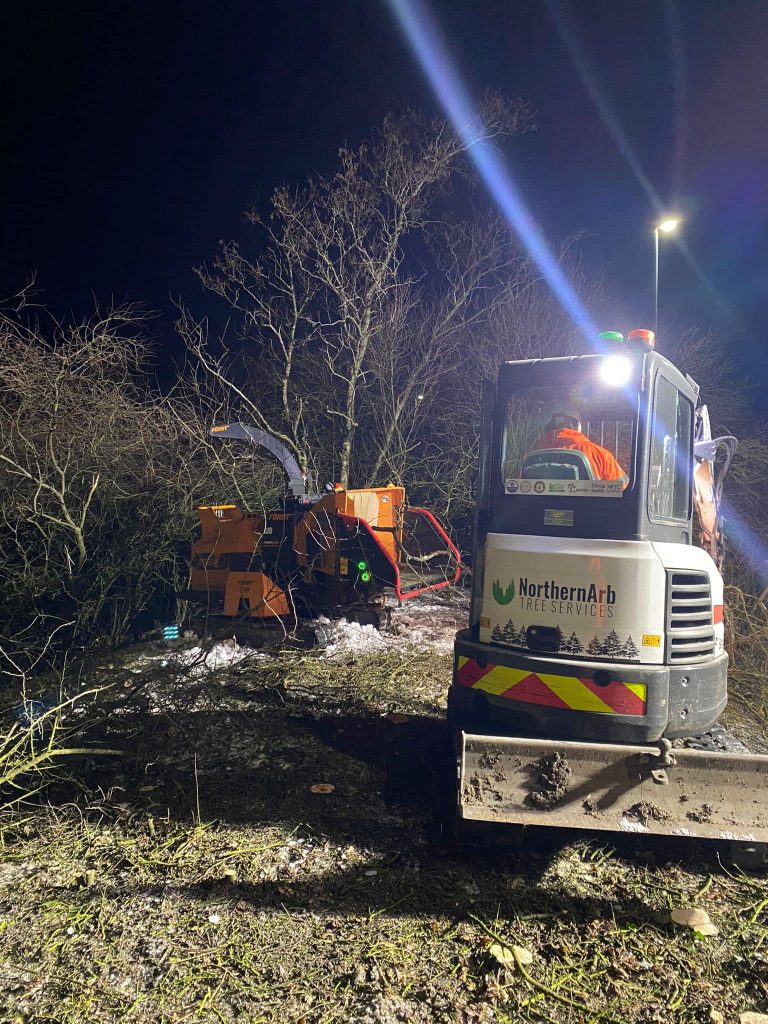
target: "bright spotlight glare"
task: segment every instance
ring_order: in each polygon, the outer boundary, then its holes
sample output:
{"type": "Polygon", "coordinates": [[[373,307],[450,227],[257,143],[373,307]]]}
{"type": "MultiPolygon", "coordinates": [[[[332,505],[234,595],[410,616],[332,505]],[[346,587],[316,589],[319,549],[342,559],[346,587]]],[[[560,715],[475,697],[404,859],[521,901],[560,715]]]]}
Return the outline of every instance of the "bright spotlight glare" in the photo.
{"type": "Polygon", "coordinates": [[[479,142],[477,138],[477,117],[470,93],[455,67],[448,49],[427,4],[420,0],[388,0],[399,24],[445,112],[466,147],[468,155],[500,209],[524,245],[563,308],[580,330],[584,338],[593,345],[597,330],[559,261],[550,250],[547,242],[525,202],[522,193],[500,153],[489,141],[479,142]]]}
{"type": "Polygon", "coordinates": [[[658,224],[658,228],[662,233],[669,234],[673,233],[679,227],[679,219],[675,218],[668,218],[658,224]]]}
{"type": "Polygon", "coordinates": [[[602,361],[599,371],[601,379],[604,383],[611,386],[620,387],[624,385],[629,381],[632,371],[632,366],[631,362],[627,357],[619,355],[614,355],[606,358],[602,361]]]}

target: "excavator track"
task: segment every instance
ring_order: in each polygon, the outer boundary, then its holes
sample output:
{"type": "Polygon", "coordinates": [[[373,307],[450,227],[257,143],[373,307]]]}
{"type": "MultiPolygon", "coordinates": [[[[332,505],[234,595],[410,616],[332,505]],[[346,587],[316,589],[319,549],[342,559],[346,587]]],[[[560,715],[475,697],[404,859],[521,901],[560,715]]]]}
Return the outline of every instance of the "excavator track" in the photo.
{"type": "MultiPolygon", "coordinates": [[[[721,725],[717,724],[700,736],[689,737],[679,741],[682,747],[713,752],[722,752],[738,754],[748,754],[752,753],[746,745],[721,725]]],[[[677,746],[677,740],[672,746],[677,746]]]]}

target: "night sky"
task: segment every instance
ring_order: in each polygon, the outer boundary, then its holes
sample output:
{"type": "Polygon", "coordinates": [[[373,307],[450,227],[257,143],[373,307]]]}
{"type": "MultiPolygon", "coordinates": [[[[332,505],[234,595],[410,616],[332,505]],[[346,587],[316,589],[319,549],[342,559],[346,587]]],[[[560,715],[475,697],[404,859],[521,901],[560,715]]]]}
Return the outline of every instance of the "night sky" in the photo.
{"type": "MultiPolygon", "coordinates": [[[[154,330],[171,351],[171,296],[180,296],[201,313],[212,306],[190,269],[213,256],[220,238],[248,238],[242,210],[283,182],[298,183],[310,172],[332,172],[340,143],[357,144],[389,111],[409,104],[436,113],[436,101],[385,0],[297,0],[281,3],[114,0],[20,3],[7,0],[2,12],[2,117],[0,286],[4,295],[15,291],[33,269],[52,309],[84,314],[92,297],[141,300],[163,313],[154,330]]],[[[578,52],[591,73],[592,91],[607,102],[638,160],[641,173],[664,206],[685,213],[684,239],[698,273],[671,239],[662,244],[661,322],[670,334],[699,323],[716,327],[750,373],[768,382],[763,324],[768,318],[768,7],[764,0],[579,0],[555,5],[541,0],[433,0],[431,7],[466,83],[476,95],[488,88],[529,99],[537,112],[537,132],[512,140],[503,152],[534,216],[553,242],[579,232],[585,266],[603,275],[611,298],[599,312],[601,328],[649,325],[652,306],[654,204],[609,131],[572,59],[578,52]]]]}

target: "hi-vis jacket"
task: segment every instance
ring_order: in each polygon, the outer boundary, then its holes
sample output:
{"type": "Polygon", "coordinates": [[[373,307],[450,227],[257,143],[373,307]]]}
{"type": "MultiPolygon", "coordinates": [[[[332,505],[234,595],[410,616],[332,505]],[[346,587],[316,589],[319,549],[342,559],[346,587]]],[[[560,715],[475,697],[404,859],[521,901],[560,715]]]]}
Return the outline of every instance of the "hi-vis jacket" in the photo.
{"type": "Polygon", "coordinates": [[[627,474],[610,451],[593,442],[579,431],[569,428],[560,428],[541,437],[531,450],[562,449],[577,450],[585,454],[592,467],[597,480],[610,480],[627,479],[627,474]]]}

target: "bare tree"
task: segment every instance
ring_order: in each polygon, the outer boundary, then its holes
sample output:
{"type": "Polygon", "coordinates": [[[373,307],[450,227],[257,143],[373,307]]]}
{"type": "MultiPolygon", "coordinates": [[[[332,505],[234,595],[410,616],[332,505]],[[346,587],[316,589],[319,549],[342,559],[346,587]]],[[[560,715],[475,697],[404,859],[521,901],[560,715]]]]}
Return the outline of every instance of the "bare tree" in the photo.
{"type": "Polygon", "coordinates": [[[156,604],[158,595],[186,582],[188,546],[196,523],[195,505],[233,497],[236,479],[241,489],[248,484],[238,469],[251,454],[219,450],[214,461],[207,438],[207,409],[191,400],[195,395],[160,397],[151,389],[150,350],[146,341],[147,315],[135,306],[116,306],[75,323],[60,322],[33,304],[26,290],[0,309],[0,540],[0,648],[30,665],[43,649],[55,656],[60,650],[106,636],[115,643],[127,637],[138,614],[156,604]]]}
{"type": "Polygon", "coordinates": [[[390,306],[387,326],[376,346],[376,357],[367,373],[371,424],[365,435],[367,446],[375,455],[366,468],[369,483],[375,483],[385,473],[401,482],[406,479],[408,468],[412,469],[434,416],[440,414],[440,407],[455,400],[452,386],[458,367],[466,364],[465,346],[470,351],[486,338],[488,321],[509,279],[518,273],[519,255],[517,246],[499,219],[485,216],[469,222],[456,223],[446,220],[430,226],[428,237],[434,256],[435,272],[402,288],[390,306]]]}
{"type": "MultiPolygon", "coordinates": [[[[470,315],[458,318],[456,343],[449,370],[434,398],[424,410],[418,433],[420,443],[409,459],[410,492],[420,500],[427,501],[447,519],[465,512],[472,501],[472,484],[477,470],[479,429],[484,382],[495,380],[499,366],[507,360],[563,355],[584,350],[584,342],[566,310],[557,303],[541,273],[501,223],[491,218],[487,226],[474,226],[488,255],[488,270],[474,286],[470,315]]],[[[571,242],[563,243],[558,254],[561,267],[586,307],[599,298],[599,285],[582,271],[571,242]]]]}
{"type": "MultiPolygon", "coordinates": [[[[445,279],[438,310],[432,313],[429,334],[434,345],[448,336],[470,303],[472,268],[450,264],[446,251],[432,259],[425,235],[435,220],[438,205],[461,166],[468,143],[443,121],[429,122],[414,112],[388,117],[380,130],[356,149],[342,147],[338,172],[331,177],[315,177],[296,191],[282,186],[273,194],[269,218],[250,210],[249,221],[261,231],[264,243],[257,258],[246,257],[237,242],[226,243],[210,268],[198,271],[205,286],[225,299],[238,316],[237,345],[230,343],[214,357],[202,324],[183,314],[179,326],[190,350],[205,368],[231,390],[233,397],[258,425],[280,437],[307,466],[312,431],[321,439],[321,447],[332,449],[334,475],[347,486],[365,424],[375,419],[385,455],[359,461],[380,471],[404,426],[418,379],[435,350],[427,344],[412,349],[409,387],[404,390],[392,378],[392,352],[403,353],[423,323],[424,281],[434,274],[445,279]],[[370,389],[381,394],[389,358],[390,392],[386,406],[371,408],[370,389]],[[372,389],[372,382],[379,369],[379,388],[372,389]]],[[[524,132],[532,126],[531,110],[525,102],[490,99],[479,113],[470,133],[470,144],[486,144],[496,137],[524,132]]],[[[430,293],[441,291],[431,282],[430,293]]]]}

